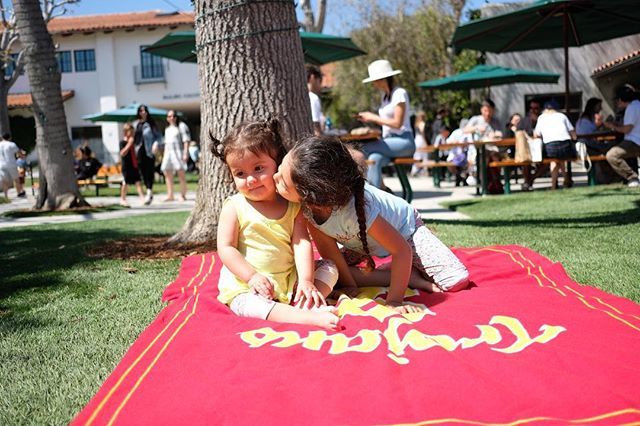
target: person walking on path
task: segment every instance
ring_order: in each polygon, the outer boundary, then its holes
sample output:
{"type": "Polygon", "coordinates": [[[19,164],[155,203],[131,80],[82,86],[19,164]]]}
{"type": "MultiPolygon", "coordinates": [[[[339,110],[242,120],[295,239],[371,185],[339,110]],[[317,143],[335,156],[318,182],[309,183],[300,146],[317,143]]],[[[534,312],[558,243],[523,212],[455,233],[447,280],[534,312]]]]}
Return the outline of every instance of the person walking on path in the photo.
{"type": "Polygon", "coordinates": [[[20,151],[20,149],[11,139],[10,133],[4,133],[0,142],[0,180],[2,188],[6,198],[8,198],[8,189],[13,185],[15,186],[18,197],[27,197],[20,180],[17,163],[17,155],[20,151]]]}
{"type": "Polygon", "coordinates": [[[164,140],[164,154],[161,166],[161,170],[164,174],[167,186],[167,198],[163,201],[173,201],[174,197],[173,174],[177,172],[180,186],[180,200],[185,202],[186,198],[187,186],[185,173],[187,169],[187,162],[189,158],[189,145],[191,138],[188,126],[179,118],[174,110],[170,110],[167,114],[167,119],[168,125],[165,129],[164,140]]]}
{"type": "Polygon", "coordinates": [[[123,128],[124,136],[120,143],[121,168],[123,177],[123,182],[121,187],[120,200],[120,205],[127,207],[129,206],[126,199],[128,187],[128,185],[135,185],[137,191],[139,195],[141,202],[144,202],[144,194],[140,179],[140,173],[136,156],[134,150],[134,128],[130,123],[126,123],[123,128]]]}
{"type": "Polygon", "coordinates": [[[624,134],[624,140],[619,144],[611,148],[606,155],[607,160],[616,173],[627,181],[629,187],[639,187],[640,184],[637,172],[632,169],[626,162],[624,158],[631,155],[640,156],[640,102],[637,98],[636,92],[630,86],[624,86],[618,90],[616,95],[618,107],[625,110],[623,121],[622,125],[608,122],[604,122],[605,126],[617,132],[624,134]]]}
{"type": "Polygon", "coordinates": [[[412,157],[415,151],[415,144],[409,117],[410,102],[407,91],[403,88],[395,85],[393,77],[403,71],[393,69],[391,63],[387,60],[377,60],[368,65],[369,77],[363,80],[363,84],[371,82],[382,94],[382,100],[377,114],[370,112],[362,112],[358,113],[358,119],[365,123],[371,123],[382,126],[382,140],[363,144],[362,151],[373,164],[368,167],[367,179],[370,184],[378,188],[384,188],[382,180],[382,167],[388,164],[393,159],[399,157],[412,157]]]}
{"type": "Polygon", "coordinates": [[[134,144],[136,157],[138,162],[138,166],[146,189],[146,194],[144,204],[149,205],[153,199],[153,187],[155,175],[155,153],[159,148],[162,143],[162,137],[154,120],[151,116],[146,105],[139,105],[137,113],[137,119],[134,125],[135,129],[134,144]]]}

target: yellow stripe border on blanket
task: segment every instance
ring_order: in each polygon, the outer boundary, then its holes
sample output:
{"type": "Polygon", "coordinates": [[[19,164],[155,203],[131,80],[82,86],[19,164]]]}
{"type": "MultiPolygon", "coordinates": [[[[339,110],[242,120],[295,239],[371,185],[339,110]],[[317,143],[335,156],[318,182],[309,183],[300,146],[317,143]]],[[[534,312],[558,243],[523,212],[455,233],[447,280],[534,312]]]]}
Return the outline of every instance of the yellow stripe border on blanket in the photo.
{"type": "Polygon", "coordinates": [[[138,379],[134,385],[117,408],[116,410],[107,424],[112,426],[117,417],[135,392],[137,390],[144,379],[155,365],[170,344],[187,323],[195,314],[200,296],[200,294],[196,295],[192,310],[183,321],[166,342],[156,356],[138,379]]]}
{"type": "MultiPolygon", "coordinates": [[[[640,327],[635,325],[611,312],[607,310],[593,306],[587,301],[587,297],[577,290],[566,285],[562,286],[569,291],[585,306],[589,308],[606,314],[615,320],[637,331],[640,331],[640,327]]],[[[483,251],[490,251],[504,254],[509,256],[513,262],[520,266],[523,270],[527,270],[528,275],[533,276],[540,285],[540,277],[530,273],[532,272],[513,256],[512,252],[516,253],[527,262],[533,264],[527,257],[518,250],[514,250],[500,249],[492,247],[485,248],[471,249],[472,250],[461,249],[469,254],[473,254],[483,251]]],[[[544,286],[545,287],[554,288],[561,296],[566,296],[555,281],[548,277],[541,265],[537,265],[541,276],[549,282],[554,287],[544,286]]],[[[603,302],[601,299],[595,296],[590,297],[599,303],[617,312],[617,313],[638,319],[635,315],[625,313],[611,305],[603,302]]],[[[581,283],[576,284],[583,286],[581,283]]]]}
{"type": "MultiPolygon", "coordinates": [[[[197,274],[193,276],[187,285],[186,288],[188,288],[192,285],[194,281],[201,273],[203,269],[205,255],[202,255],[201,258],[200,266],[197,274]]],[[[184,294],[185,290],[185,286],[181,287],[181,293],[184,294]]]]}
{"type": "MultiPolygon", "coordinates": [[[[567,419],[552,417],[548,417],[542,416],[516,420],[509,423],[487,423],[479,421],[455,418],[450,418],[429,420],[415,423],[409,423],[395,424],[392,426],[420,426],[444,424],[453,423],[460,424],[484,426],[514,426],[525,425],[534,422],[544,422],[548,421],[559,422],[566,422],[566,424],[582,424],[609,419],[630,414],[640,414],[640,410],[635,408],[628,408],[596,416],[578,419],[567,419]]],[[[637,422],[625,424],[639,424],[637,422]]]]}
{"type": "MultiPolygon", "coordinates": [[[[187,299],[183,305],[159,333],[154,338],[123,373],[94,410],[85,424],[90,426],[94,422],[97,416],[102,410],[107,403],[126,378],[142,359],[152,348],[156,343],[172,325],[179,315],[186,311],[189,302],[193,299],[193,295],[187,299]]],[[[215,256],[211,254],[210,259],[211,263],[207,273],[203,275],[197,286],[201,286],[207,277],[212,271],[215,260],[215,256]]],[[[198,276],[203,271],[207,258],[203,254],[201,261],[199,271],[194,278],[198,276]]]]}

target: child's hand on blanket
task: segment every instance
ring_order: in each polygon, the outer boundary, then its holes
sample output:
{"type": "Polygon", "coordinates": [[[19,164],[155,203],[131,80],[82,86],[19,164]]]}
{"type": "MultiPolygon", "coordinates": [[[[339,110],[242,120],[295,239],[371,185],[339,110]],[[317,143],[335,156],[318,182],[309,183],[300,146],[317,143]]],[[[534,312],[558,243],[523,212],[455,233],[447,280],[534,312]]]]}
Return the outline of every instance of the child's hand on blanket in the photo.
{"type": "Polygon", "coordinates": [[[273,299],[273,295],[274,287],[273,283],[266,277],[256,272],[251,277],[248,282],[249,287],[253,290],[253,292],[262,296],[268,299],[273,299]]]}
{"type": "Polygon", "coordinates": [[[424,310],[420,307],[415,305],[408,304],[404,304],[401,302],[391,302],[389,301],[385,304],[390,307],[400,314],[409,313],[416,313],[421,312],[424,310]]]}
{"type": "Polygon", "coordinates": [[[294,299],[294,306],[303,309],[310,309],[312,308],[326,305],[325,298],[311,281],[299,281],[294,299]]]}

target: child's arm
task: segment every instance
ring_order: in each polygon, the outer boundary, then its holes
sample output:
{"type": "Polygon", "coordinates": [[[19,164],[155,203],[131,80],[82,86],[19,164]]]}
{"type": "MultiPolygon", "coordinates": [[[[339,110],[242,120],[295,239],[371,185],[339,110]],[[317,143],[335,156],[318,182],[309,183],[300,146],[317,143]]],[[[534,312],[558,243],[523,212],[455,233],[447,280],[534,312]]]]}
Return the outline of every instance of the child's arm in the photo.
{"type": "Polygon", "coordinates": [[[236,211],[232,203],[228,202],[223,205],[218,224],[217,246],[219,255],[223,263],[235,276],[244,281],[257,293],[269,299],[273,298],[273,285],[268,278],[260,274],[251,266],[237,249],[239,224],[236,211]]]}
{"type": "Polygon", "coordinates": [[[129,137],[126,144],[120,152],[120,156],[123,157],[125,157],[126,156],[133,145],[134,141],[134,139],[133,137],[129,137]]]}
{"type": "Polygon", "coordinates": [[[391,264],[391,281],[389,291],[386,300],[386,304],[395,308],[401,312],[413,312],[419,310],[412,305],[403,305],[404,294],[409,282],[412,266],[412,250],[409,244],[399,232],[385,220],[381,217],[377,217],[372,224],[367,233],[377,241],[389,252],[392,257],[391,264]]]}
{"type": "Polygon", "coordinates": [[[335,263],[339,273],[339,281],[342,286],[345,287],[357,288],[357,285],[348,265],[345,260],[337,245],[336,240],[325,234],[313,226],[308,226],[308,229],[321,256],[325,259],[331,260],[335,263]]]}
{"type": "Polygon", "coordinates": [[[295,305],[299,302],[304,306],[308,307],[326,305],[326,301],[320,292],[318,292],[314,284],[314,271],[313,252],[307,229],[307,222],[300,210],[295,220],[292,243],[296,268],[298,275],[298,281],[296,293],[294,299],[295,305]]]}

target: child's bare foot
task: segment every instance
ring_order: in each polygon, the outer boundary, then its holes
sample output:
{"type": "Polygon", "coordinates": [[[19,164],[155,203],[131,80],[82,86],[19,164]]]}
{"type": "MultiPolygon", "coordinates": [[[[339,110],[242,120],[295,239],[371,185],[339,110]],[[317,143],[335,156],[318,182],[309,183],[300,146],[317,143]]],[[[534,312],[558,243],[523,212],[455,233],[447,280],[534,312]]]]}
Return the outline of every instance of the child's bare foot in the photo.
{"type": "Polygon", "coordinates": [[[174,201],[174,197],[172,196],[170,197],[168,197],[163,200],[165,202],[167,202],[174,201]]]}
{"type": "Polygon", "coordinates": [[[417,269],[412,269],[409,283],[409,287],[416,289],[423,290],[432,293],[438,293],[443,291],[434,283],[424,278],[417,269]]]}

